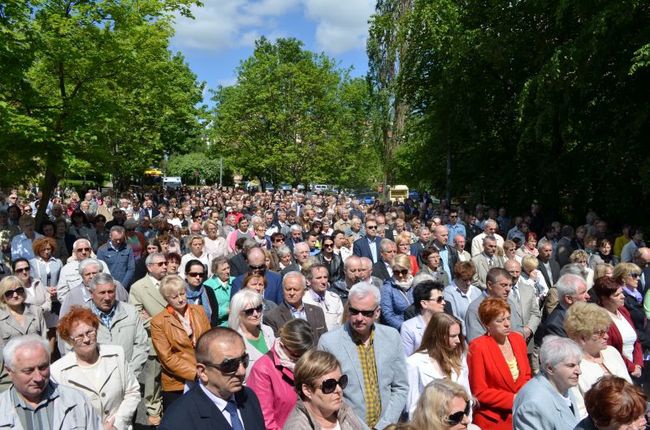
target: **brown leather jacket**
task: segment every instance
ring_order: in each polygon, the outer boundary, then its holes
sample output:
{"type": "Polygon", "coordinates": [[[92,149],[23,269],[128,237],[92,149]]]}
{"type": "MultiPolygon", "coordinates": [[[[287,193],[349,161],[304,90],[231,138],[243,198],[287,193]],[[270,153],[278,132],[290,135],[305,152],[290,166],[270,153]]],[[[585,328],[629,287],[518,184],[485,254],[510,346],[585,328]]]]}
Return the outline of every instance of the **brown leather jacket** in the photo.
{"type": "MultiPolygon", "coordinates": [[[[196,361],[193,342],[176,316],[172,314],[165,308],[151,320],[151,338],[158,355],[162,368],[161,382],[163,391],[183,391],[185,381],[194,381],[196,377],[196,361]]],[[[188,304],[193,335],[196,340],[205,332],[210,329],[210,323],[202,306],[198,305],[188,304]]]]}

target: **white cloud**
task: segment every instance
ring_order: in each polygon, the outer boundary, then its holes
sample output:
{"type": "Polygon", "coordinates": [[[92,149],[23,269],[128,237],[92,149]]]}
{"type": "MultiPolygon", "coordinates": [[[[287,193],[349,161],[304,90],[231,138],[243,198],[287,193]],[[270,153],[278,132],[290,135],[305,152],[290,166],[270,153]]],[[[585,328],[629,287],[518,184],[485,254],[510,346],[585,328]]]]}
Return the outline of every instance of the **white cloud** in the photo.
{"type": "Polygon", "coordinates": [[[304,2],[307,16],[317,22],[316,35],[316,41],[319,48],[330,54],[338,54],[352,50],[365,49],[365,43],[368,32],[368,20],[374,11],[375,5],[375,0],[355,0],[337,1],[336,7],[332,7],[332,0],[303,0],[304,2]]]}
{"type": "Polygon", "coordinates": [[[195,19],[188,19],[180,16],[176,18],[174,45],[181,50],[185,48],[217,52],[252,46],[255,40],[263,35],[272,40],[292,34],[290,24],[282,23],[282,17],[288,14],[303,11],[306,17],[316,23],[315,38],[318,49],[334,55],[351,50],[364,50],[368,29],[368,19],[374,11],[374,0],[204,0],[204,6],[191,8],[195,19]]]}

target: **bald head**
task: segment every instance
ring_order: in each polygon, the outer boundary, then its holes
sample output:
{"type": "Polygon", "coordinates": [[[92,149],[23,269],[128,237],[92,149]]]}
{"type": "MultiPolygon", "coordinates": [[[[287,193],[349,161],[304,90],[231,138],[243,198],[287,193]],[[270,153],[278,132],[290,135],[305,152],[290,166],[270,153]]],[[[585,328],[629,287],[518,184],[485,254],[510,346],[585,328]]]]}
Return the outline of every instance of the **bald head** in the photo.
{"type": "Polygon", "coordinates": [[[449,233],[447,227],[443,225],[436,225],[433,229],[433,237],[435,241],[442,245],[447,245],[449,237],[449,233]]]}

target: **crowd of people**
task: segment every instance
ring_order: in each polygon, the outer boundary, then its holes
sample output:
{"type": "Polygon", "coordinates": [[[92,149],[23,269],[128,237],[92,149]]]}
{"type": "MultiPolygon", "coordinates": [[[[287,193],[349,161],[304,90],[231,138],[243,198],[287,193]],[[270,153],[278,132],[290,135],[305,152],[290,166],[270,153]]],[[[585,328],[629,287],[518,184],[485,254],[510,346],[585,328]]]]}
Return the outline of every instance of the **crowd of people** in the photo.
{"type": "Polygon", "coordinates": [[[504,208],[453,206],[429,199],[366,204],[350,196],[297,192],[249,192],[239,189],[202,188],[123,193],[117,198],[91,190],[84,194],[58,189],[38,220],[39,195],[11,190],[0,197],[0,331],[3,350],[0,377],[0,428],[34,429],[77,428],[112,430],[154,427],[164,430],[230,428],[234,430],[331,429],[645,429],[647,395],[650,390],[650,248],[645,247],[642,231],[629,225],[614,233],[593,211],[576,227],[546,218],[536,202],[529,213],[511,218],[504,208]]]}

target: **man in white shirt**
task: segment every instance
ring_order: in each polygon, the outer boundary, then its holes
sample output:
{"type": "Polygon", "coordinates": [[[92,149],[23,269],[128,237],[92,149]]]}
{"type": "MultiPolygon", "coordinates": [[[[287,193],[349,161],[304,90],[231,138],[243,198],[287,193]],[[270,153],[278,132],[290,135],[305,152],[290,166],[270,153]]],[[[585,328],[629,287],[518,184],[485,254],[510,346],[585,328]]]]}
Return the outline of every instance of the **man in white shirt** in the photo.
{"type": "Polygon", "coordinates": [[[492,236],[495,238],[497,247],[502,248],[504,241],[503,237],[496,233],[498,225],[495,220],[489,219],[485,221],[483,233],[480,234],[473,238],[471,248],[471,254],[473,257],[479,255],[483,250],[483,239],[487,236],[492,236]]]}
{"type": "Polygon", "coordinates": [[[343,305],[341,298],[335,293],[328,290],[329,284],[328,280],[329,274],[327,266],[319,263],[311,266],[307,275],[307,280],[309,288],[302,300],[306,303],[318,306],[322,309],[325,316],[325,320],[328,331],[332,330],[342,325],[343,305]]]}

